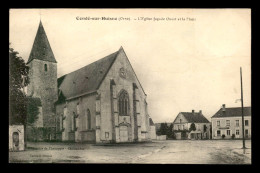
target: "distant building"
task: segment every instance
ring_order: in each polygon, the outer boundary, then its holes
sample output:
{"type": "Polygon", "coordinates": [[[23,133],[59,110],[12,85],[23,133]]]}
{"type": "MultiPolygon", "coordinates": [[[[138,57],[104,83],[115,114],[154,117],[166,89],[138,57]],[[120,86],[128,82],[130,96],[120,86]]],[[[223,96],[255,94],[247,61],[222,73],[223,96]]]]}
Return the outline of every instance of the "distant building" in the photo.
{"type": "Polygon", "coordinates": [[[150,139],[154,140],[155,138],[156,140],[156,128],[154,123],[152,119],[153,118],[149,118],[149,123],[150,129],[149,133],[150,131],[150,139]]]}
{"type": "MultiPolygon", "coordinates": [[[[212,138],[215,139],[222,139],[222,135],[225,135],[225,138],[231,139],[233,135],[233,138],[242,138],[242,112],[241,107],[226,108],[224,103],[221,108],[211,117],[212,123],[212,138]]],[[[251,138],[251,107],[244,107],[243,111],[244,113],[244,130],[245,138],[251,138]]]]}
{"type": "Polygon", "coordinates": [[[177,139],[209,139],[210,137],[210,123],[203,115],[201,109],[199,112],[195,112],[193,109],[192,112],[180,112],[175,119],[173,123],[173,131],[176,138],[177,139]],[[196,130],[190,131],[190,127],[192,123],[194,123],[196,128],[196,130]]]}

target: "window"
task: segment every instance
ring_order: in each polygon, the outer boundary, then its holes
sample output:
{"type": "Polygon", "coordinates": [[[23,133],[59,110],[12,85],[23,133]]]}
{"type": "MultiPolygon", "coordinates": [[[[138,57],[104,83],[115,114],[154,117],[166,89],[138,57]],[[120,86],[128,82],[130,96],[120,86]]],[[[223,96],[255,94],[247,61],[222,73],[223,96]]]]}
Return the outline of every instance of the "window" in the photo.
{"type": "Polygon", "coordinates": [[[236,120],[236,126],[239,126],[239,120],[236,120]]]}
{"type": "Polygon", "coordinates": [[[62,117],[61,115],[61,121],[62,119],[61,124],[61,128],[62,126],[61,130],[64,130],[62,129],[67,127],[64,125],[66,125],[65,121],[64,121],[67,115],[67,107],[64,107],[64,112],[62,117]]]}
{"type": "Polygon", "coordinates": [[[182,123],[182,119],[180,119],[180,123],[182,123]]]}
{"type": "Polygon", "coordinates": [[[236,135],[239,135],[239,130],[236,130],[236,135]]]}
{"type": "Polygon", "coordinates": [[[227,136],[230,136],[230,130],[227,130],[227,136]]]}
{"type": "Polygon", "coordinates": [[[67,116],[67,107],[64,107],[64,116],[67,116]]]}
{"type": "Polygon", "coordinates": [[[44,70],[47,71],[48,69],[47,68],[47,64],[44,64],[44,70]]]}
{"type": "Polygon", "coordinates": [[[79,114],[79,104],[78,102],[76,108],[77,112],[76,112],[78,116],[79,114]]]}
{"type": "Polygon", "coordinates": [[[226,126],[230,126],[230,120],[226,120],[226,126]]]}
{"type": "Polygon", "coordinates": [[[87,111],[87,121],[88,127],[87,127],[90,131],[91,127],[91,116],[89,108],[87,111]]]}
{"type": "Polygon", "coordinates": [[[248,126],[249,125],[249,121],[247,120],[245,120],[245,126],[248,126]]]}
{"type": "Polygon", "coordinates": [[[183,129],[184,131],[185,127],[183,124],[183,129]]]}
{"type": "Polygon", "coordinates": [[[124,116],[130,115],[129,114],[129,98],[128,93],[124,90],[122,91],[121,92],[119,96],[119,115],[124,116]]]}
{"type": "Polygon", "coordinates": [[[220,130],[217,130],[217,136],[220,136],[220,130]]]}
{"type": "Polygon", "coordinates": [[[178,130],[180,130],[180,125],[178,125],[178,130]]]}
{"type": "Polygon", "coordinates": [[[105,138],[109,138],[109,132],[105,132],[105,138]]]}
{"type": "Polygon", "coordinates": [[[220,121],[217,121],[217,126],[220,126],[220,121]]]}
{"type": "Polygon", "coordinates": [[[72,118],[71,131],[74,131],[75,129],[75,118],[73,114],[72,118]]]}

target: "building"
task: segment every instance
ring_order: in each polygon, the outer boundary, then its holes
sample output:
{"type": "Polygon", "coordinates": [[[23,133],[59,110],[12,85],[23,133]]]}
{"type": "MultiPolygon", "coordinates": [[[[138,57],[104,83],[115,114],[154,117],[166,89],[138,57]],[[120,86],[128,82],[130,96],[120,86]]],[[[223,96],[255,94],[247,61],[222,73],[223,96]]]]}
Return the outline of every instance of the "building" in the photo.
{"type": "Polygon", "coordinates": [[[51,48],[46,34],[43,27],[42,23],[40,22],[32,48],[30,55],[26,64],[29,66],[29,75],[30,83],[27,88],[27,96],[34,98],[38,98],[41,102],[40,113],[38,117],[37,125],[31,126],[26,129],[28,138],[28,140],[36,140],[40,141],[45,140],[51,140],[55,139],[56,134],[55,123],[55,110],[54,103],[58,100],[57,81],[57,62],[55,58],[51,48]]]}
{"type": "MultiPolygon", "coordinates": [[[[225,139],[238,138],[242,138],[242,112],[241,107],[226,108],[224,103],[221,108],[211,117],[212,125],[212,138],[215,139],[222,139],[223,136],[225,139]]],[[[245,138],[251,138],[251,107],[245,107],[243,108],[244,116],[244,130],[245,138]]]]}
{"type": "Polygon", "coordinates": [[[151,140],[155,140],[157,135],[156,134],[156,128],[154,123],[151,117],[149,120],[150,124],[149,122],[150,128],[150,138],[151,140]]]}
{"type": "Polygon", "coordinates": [[[209,139],[210,137],[210,123],[203,115],[201,109],[199,112],[195,112],[193,109],[192,112],[180,112],[177,116],[173,122],[173,131],[176,139],[209,139]],[[190,131],[190,127],[194,122],[196,130],[194,130],[190,131]]]}
{"type": "Polygon", "coordinates": [[[57,79],[57,62],[55,58],[43,27],[42,23],[40,22],[33,46],[27,64],[30,68],[29,76],[31,81],[28,87],[28,95],[41,99],[41,115],[38,121],[42,121],[41,129],[44,129],[44,139],[81,142],[123,142],[146,141],[150,139],[149,134],[149,117],[147,109],[146,95],[131,65],[123,48],[122,47],[117,51],[103,58],[84,67],[63,76],[57,79]]]}

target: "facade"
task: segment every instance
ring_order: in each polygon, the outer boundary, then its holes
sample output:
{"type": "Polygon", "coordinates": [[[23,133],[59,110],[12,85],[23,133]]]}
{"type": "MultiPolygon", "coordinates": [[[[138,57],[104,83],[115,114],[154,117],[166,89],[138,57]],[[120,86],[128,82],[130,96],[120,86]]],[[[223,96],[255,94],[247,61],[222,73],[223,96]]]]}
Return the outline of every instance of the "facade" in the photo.
{"type": "Polygon", "coordinates": [[[150,139],[149,132],[149,117],[147,108],[146,95],[122,47],[117,51],[105,57],[82,68],[61,77],[57,79],[57,64],[41,22],[40,23],[30,56],[27,63],[30,68],[30,76],[31,82],[28,88],[28,94],[34,97],[40,98],[42,103],[42,127],[47,130],[48,138],[54,137],[56,140],[82,142],[125,142],[146,141],[150,139]]]}
{"type": "MultiPolygon", "coordinates": [[[[221,108],[211,117],[212,123],[212,138],[215,139],[222,139],[223,135],[225,139],[240,138],[244,137],[242,135],[242,112],[241,107],[227,108],[226,109],[225,104],[223,104],[221,108]]],[[[244,113],[244,134],[246,139],[250,139],[251,137],[251,107],[244,107],[243,111],[244,113]]]]}
{"type": "Polygon", "coordinates": [[[176,139],[209,139],[210,137],[210,122],[203,116],[202,111],[196,112],[193,109],[192,112],[180,112],[177,116],[173,122],[173,131],[176,139]],[[197,130],[190,131],[190,127],[194,122],[196,129],[197,130]]]}

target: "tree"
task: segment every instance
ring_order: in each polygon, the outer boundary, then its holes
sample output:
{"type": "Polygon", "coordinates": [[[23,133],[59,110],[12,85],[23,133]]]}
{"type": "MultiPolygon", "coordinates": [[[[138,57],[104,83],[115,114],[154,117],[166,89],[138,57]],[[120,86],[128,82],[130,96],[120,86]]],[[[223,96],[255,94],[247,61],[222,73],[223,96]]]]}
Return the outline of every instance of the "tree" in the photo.
{"type": "Polygon", "coordinates": [[[29,125],[34,125],[32,124],[38,120],[38,116],[40,112],[39,111],[39,106],[41,106],[41,102],[39,98],[27,97],[27,114],[26,121],[27,119],[26,124],[29,125]]]}
{"type": "Polygon", "coordinates": [[[172,128],[173,130],[173,125],[172,123],[169,127],[166,122],[165,123],[161,123],[161,125],[158,131],[157,130],[157,135],[166,135],[168,139],[169,138],[173,138],[173,133],[172,128]]]}
{"type": "Polygon", "coordinates": [[[194,123],[193,122],[190,126],[189,131],[196,131],[196,127],[194,123]]]}
{"type": "Polygon", "coordinates": [[[158,135],[166,135],[167,131],[168,128],[167,123],[161,123],[159,130],[157,132],[158,135]]]}
{"type": "Polygon", "coordinates": [[[23,124],[25,129],[25,146],[26,144],[26,127],[27,125],[31,125],[37,120],[39,112],[39,108],[38,108],[40,99],[37,100],[37,99],[30,97],[26,97],[25,93],[23,91],[24,87],[28,86],[29,82],[29,68],[25,63],[22,57],[18,56],[19,53],[12,48],[9,48],[9,124],[23,124]]]}
{"type": "Polygon", "coordinates": [[[173,131],[173,124],[172,122],[168,128],[167,133],[168,134],[166,134],[168,138],[172,138],[173,139],[174,138],[173,133],[172,129],[173,131]]]}
{"type": "Polygon", "coordinates": [[[27,67],[24,61],[21,56],[20,58],[18,55],[19,53],[15,51],[14,50],[13,48],[9,48],[9,123],[12,124],[25,124],[26,122],[26,116],[27,110],[26,105],[26,96],[23,92],[22,89],[29,84],[29,79],[28,75],[29,71],[29,67],[27,67]]]}

